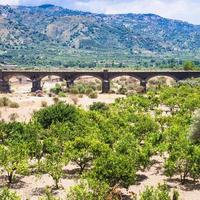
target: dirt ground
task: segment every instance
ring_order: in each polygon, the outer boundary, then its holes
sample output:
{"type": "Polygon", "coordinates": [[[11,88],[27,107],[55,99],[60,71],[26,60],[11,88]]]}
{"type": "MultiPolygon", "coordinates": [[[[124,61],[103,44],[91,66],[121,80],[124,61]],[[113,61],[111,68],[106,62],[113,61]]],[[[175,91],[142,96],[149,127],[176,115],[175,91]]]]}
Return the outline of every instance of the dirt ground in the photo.
{"type": "MultiPolygon", "coordinates": [[[[13,92],[8,94],[0,94],[0,98],[3,97],[8,97],[11,101],[16,102],[19,104],[19,108],[0,107],[0,119],[7,121],[11,120],[10,119],[10,115],[14,113],[18,114],[17,115],[16,121],[24,122],[28,122],[31,118],[32,114],[36,111],[42,108],[42,102],[47,102],[47,105],[51,105],[54,104],[53,98],[48,96],[49,95],[45,94],[41,97],[34,96],[30,93],[31,87],[31,83],[26,82],[22,84],[18,84],[12,83],[11,86],[11,90],[13,90],[13,92]]],[[[85,95],[81,98],[78,97],[78,95],[67,94],[67,96],[65,97],[59,97],[59,100],[63,101],[70,104],[75,104],[74,100],[75,102],[76,100],[76,105],[81,107],[84,109],[89,109],[89,106],[95,102],[99,102],[112,103],[116,100],[114,99],[125,97],[124,95],[110,94],[98,94],[98,96],[96,99],[92,99],[85,95]]],[[[44,86],[44,90],[48,90],[53,87],[57,83],[61,83],[59,82],[45,82],[44,86]]]]}
{"type": "MultiPolygon", "coordinates": [[[[192,183],[183,185],[180,184],[176,178],[172,179],[168,179],[163,173],[162,169],[163,161],[160,157],[154,157],[155,163],[151,168],[143,172],[141,170],[138,174],[139,180],[135,185],[129,187],[129,192],[132,191],[138,195],[147,186],[155,186],[159,183],[164,183],[164,182],[172,188],[176,189],[180,192],[181,200],[200,200],[200,183],[193,185],[192,183]]],[[[14,93],[10,94],[1,94],[0,97],[6,96],[11,100],[18,103],[21,107],[17,108],[0,107],[1,119],[6,120],[4,121],[9,121],[10,116],[13,112],[18,114],[17,121],[28,122],[31,118],[33,112],[40,109],[42,101],[46,101],[48,105],[54,104],[53,98],[46,95],[42,97],[38,97],[32,96],[26,92],[32,87],[29,83],[21,85],[17,84],[12,87],[15,91],[14,93]]],[[[53,186],[54,183],[52,178],[49,175],[45,174],[37,177],[33,175],[21,177],[17,177],[17,182],[14,184],[12,189],[18,193],[22,198],[24,200],[30,199],[31,200],[38,200],[44,193],[46,186],[53,186]]],[[[77,105],[81,106],[82,108],[87,109],[94,102],[102,101],[100,102],[110,103],[114,102],[116,98],[124,97],[123,95],[109,94],[99,94],[97,99],[91,99],[84,95],[82,99],[77,97],[78,99],[77,105]]],[[[78,183],[78,179],[66,172],[65,178],[61,179],[60,184],[64,188],[54,192],[56,195],[62,199],[65,199],[65,196],[70,187],[78,183]]],[[[67,95],[69,96],[59,99],[69,103],[74,104],[73,97],[74,99],[74,95],[67,95]]],[[[71,164],[67,166],[64,170],[69,172],[74,170],[73,169],[77,167],[71,164]]],[[[5,178],[2,174],[0,177],[0,188],[5,182],[5,178]]],[[[51,88],[53,83],[46,83],[46,89],[51,88]]]]}
{"type": "MultiPolygon", "coordinates": [[[[200,183],[195,184],[195,185],[191,182],[186,183],[185,185],[181,185],[177,177],[170,179],[165,176],[162,169],[163,162],[162,158],[158,156],[154,156],[152,159],[156,162],[150,169],[143,171],[137,172],[138,180],[135,185],[130,186],[128,190],[122,189],[123,193],[128,194],[133,193],[139,196],[141,192],[145,189],[146,186],[156,186],[160,183],[166,183],[169,187],[178,191],[180,195],[180,200],[199,200],[200,192],[200,183]]],[[[17,177],[16,183],[12,184],[12,190],[17,192],[21,196],[23,200],[39,200],[45,193],[45,189],[48,187],[53,187],[54,183],[53,179],[47,174],[40,176],[36,176],[34,175],[17,177]]],[[[70,188],[70,187],[75,185],[79,183],[79,181],[76,174],[73,173],[78,167],[72,164],[70,164],[62,170],[66,173],[60,181],[59,185],[61,186],[59,190],[54,190],[54,195],[55,195],[63,200],[66,200],[66,195],[70,188]]],[[[1,175],[0,180],[0,188],[4,184],[5,186],[5,177],[1,175]]]]}

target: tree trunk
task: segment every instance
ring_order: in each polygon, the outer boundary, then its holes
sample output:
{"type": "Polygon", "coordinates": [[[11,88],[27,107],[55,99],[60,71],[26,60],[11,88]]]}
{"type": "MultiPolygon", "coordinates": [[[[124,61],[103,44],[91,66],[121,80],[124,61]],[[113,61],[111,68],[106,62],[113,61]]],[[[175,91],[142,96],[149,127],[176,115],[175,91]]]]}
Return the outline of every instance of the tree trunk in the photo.
{"type": "Polygon", "coordinates": [[[55,179],[56,190],[57,189],[59,189],[59,179],[55,179]]]}
{"type": "Polygon", "coordinates": [[[13,173],[15,172],[10,172],[12,173],[8,173],[8,183],[10,187],[11,182],[12,184],[13,178],[13,173]]]}

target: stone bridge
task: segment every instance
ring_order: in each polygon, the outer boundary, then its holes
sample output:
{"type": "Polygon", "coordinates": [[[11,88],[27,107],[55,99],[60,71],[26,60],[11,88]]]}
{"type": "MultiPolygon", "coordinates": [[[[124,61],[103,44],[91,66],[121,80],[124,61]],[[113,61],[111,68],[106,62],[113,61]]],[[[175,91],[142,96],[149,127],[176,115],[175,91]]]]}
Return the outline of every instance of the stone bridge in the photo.
{"type": "Polygon", "coordinates": [[[66,80],[67,87],[70,87],[74,82],[77,78],[84,76],[91,76],[100,79],[102,82],[102,93],[108,93],[110,89],[110,81],[115,78],[117,77],[124,76],[128,76],[133,77],[139,80],[140,81],[140,85],[143,86],[145,91],[146,91],[147,84],[148,80],[154,77],[161,76],[165,76],[173,78],[176,81],[183,80],[189,78],[196,78],[200,77],[200,71],[133,71],[110,71],[106,70],[100,71],[64,71],[66,70],[49,71],[45,70],[41,71],[31,70],[33,71],[27,70],[0,70],[0,92],[5,93],[11,92],[10,91],[9,79],[14,76],[24,76],[30,79],[32,83],[32,87],[31,91],[34,92],[42,89],[41,85],[41,81],[44,77],[49,76],[58,76],[63,79],[66,80]]]}

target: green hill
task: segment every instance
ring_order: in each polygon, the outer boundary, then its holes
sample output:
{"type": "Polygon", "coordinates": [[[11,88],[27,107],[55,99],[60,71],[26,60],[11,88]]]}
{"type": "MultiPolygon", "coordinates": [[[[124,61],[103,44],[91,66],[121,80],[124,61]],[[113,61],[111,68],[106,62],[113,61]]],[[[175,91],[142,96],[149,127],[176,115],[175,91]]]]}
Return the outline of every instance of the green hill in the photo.
{"type": "Polygon", "coordinates": [[[146,67],[151,66],[160,66],[167,67],[177,65],[181,65],[184,60],[193,60],[199,65],[200,45],[200,26],[190,24],[185,22],[163,18],[153,14],[124,14],[112,15],[96,14],[66,9],[49,4],[36,7],[29,7],[21,6],[17,7],[5,6],[0,6],[0,63],[7,64],[15,64],[21,66],[76,66],[83,67],[87,66],[91,67],[98,66],[142,66],[146,67]]]}

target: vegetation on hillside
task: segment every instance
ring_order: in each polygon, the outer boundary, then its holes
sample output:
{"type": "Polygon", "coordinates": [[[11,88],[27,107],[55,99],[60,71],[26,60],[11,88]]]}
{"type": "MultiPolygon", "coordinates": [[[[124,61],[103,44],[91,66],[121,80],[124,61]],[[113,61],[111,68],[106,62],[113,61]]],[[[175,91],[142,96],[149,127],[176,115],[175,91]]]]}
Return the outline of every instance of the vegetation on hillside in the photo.
{"type": "Polygon", "coordinates": [[[111,15],[94,14],[78,11],[74,11],[55,6],[23,7],[0,6],[0,25],[1,29],[0,46],[0,63],[24,66],[33,66],[76,67],[84,68],[105,67],[118,67],[122,68],[128,66],[133,67],[168,67],[183,66],[184,61],[192,59],[197,66],[199,66],[200,42],[199,44],[200,30],[199,26],[194,25],[184,22],[167,19],[151,14],[133,14],[111,15]]]}

